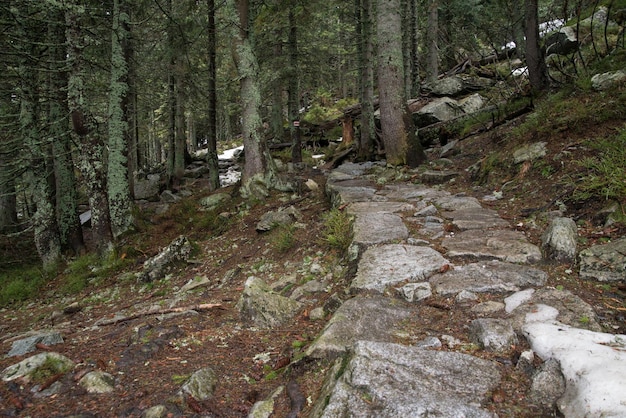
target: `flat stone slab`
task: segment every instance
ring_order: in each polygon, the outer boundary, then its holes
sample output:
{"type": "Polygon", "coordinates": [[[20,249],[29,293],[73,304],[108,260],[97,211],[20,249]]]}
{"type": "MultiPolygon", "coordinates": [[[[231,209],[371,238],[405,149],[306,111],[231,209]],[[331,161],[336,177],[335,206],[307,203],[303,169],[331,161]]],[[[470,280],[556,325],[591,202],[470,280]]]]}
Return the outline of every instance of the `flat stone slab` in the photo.
{"type": "Polygon", "coordinates": [[[26,338],[15,341],[12,343],[12,347],[8,354],[8,357],[19,356],[36,350],[37,344],[43,344],[49,346],[57,344],[62,344],[64,341],[60,333],[56,332],[42,332],[39,334],[33,335],[26,338]]]}
{"type": "Polygon", "coordinates": [[[450,212],[446,212],[442,215],[448,219],[452,220],[452,224],[462,231],[465,230],[482,229],[505,228],[510,227],[509,223],[500,217],[496,211],[488,209],[471,207],[450,212]]]}
{"type": "Polygon", "coordinates": [[[348,213],[358,215],[372,213],[394,213],[411,211],[415,211],[416,207],[410,203],[402,202],[384,201],[382,202],[355,202],[350,204],[347,209],[348,213]]]}
{"type": "Polygon", "coordinates": [[[440,295],[455,295],[465,290],[476,293],[501,293],[516,292],[524,288],[542,286],[546,283],[548,276],[544,271],[525,265],[516,264],[494,260],[478,263],[474,263],[457,267],[444,273],[435,274],[430,278],[430,282],[435,292],[440,295]]]}
{"type": "Polygon", "coordinates": [[[388,243],[397,240],[404,240],[408,238],[409,233],[407,228],[403,222],[401,217],[394,214],[381,212],[383,213],[367,213],[357,216],[353,226],[354,234],[353,242],[356,244],[368,245],[388,243]]]}
{"type": "Polygon", "coordinates": [[[442,246],[448,250],[446,254],[449,258],[456,257],[469,257],[479,259],[496,259],[516,263],[532,263],[541,260],[542,256],[540,249],[536,246],[528,242],[524,234],[518,231],[506,230],[467,230],[442,239],[442,246]]]}
{"type": "Polygon", "coordinates": [[[566,384],[565,394],[557,401],[557,405],[564,416],[576,418],[591,417],[626,417],[626,402],[624,402],[626,391],[626,335],[617,335],[580,329],[553,321],[551,322],[530,322],[524,326],[523,331],[533,349],[543,360],[554,359],[559,361],[566,384]]]}
{"type": "Polygon", "coordinates": [[[396,185],[389,185],[377,193],[385,196],[390,200],[408,201],[413,200],[434,200],[450,196],[449,192],[440,190],[422,185],[410,184],[400,184],[396,185]]]}
{"type": "Polygon", "coordinates": [[[414,313],[409,305],[397,299],[378,296],[370,297],[358,296],[344,302],[335,313],[317,339],[309,348],[305,354],[315,358],[333,357],[345,353],[357,341],[361,340],[391,342],[395,337],[394,330],[396,325],[414,313]]]}
{"type": "Polygon", "coordinates": [[[450,211],[454,211],[463,209],[474,208],[482,208],[480,203],[477,198],[465,196],[458,196],[446,196],[438,198],[434,202],[438,207],[444,210],[450,211]]]}
{"type": "Polygon", "coordinates": [[[327,191],[332,197],[332,201],[335,206],[337,206],[354,202],[364,202],[371,201],[376,191],[376,187],[342,185],[338,183],[333,184],[327,184],[327,191]]]}
{"type": "Polygon", "coordinates": [[[461,353],[430,350],[390,343],[359,341],[355,345],[343,370],[337,367],[329,371],[330,377],[322,391],[322,395],[312,411],[312,417],[433,417],[496,417],[493,413],[481,407],[488,395],[499,383],[501,377],[496,364],[492,362],[461,353]]]}
{"type": "Polygon", "coordinates": [[[383,293],[387,287],[406,282],[423,282],[450,263],[440,253],[429,247],[393,244],[376,247],[370,247],[364,252],[360,261],[356,275],[351,285],[351,290],[373,290],[383,293]]]}

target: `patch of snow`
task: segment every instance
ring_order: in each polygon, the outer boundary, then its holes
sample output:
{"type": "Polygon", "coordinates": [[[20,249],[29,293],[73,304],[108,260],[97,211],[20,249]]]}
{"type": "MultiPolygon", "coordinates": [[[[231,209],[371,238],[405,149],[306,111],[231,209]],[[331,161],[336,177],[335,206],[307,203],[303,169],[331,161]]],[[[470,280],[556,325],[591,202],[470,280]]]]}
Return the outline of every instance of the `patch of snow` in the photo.
{"type": "Polygon", "coordinates": [[[515,293],[504,299],[505,306],[505,310],[508,314],[511,312],[522,304],[530,299],[535,291],[534,289],[530,288],[515,293]]]}
{"type": "Polygon", "coordinates": [[[233,159],[235,154],[239,151],[243,150],[243,145],[238,147],[226,150],[221,154],[218,155],[218,159],[226,160],[229,159],[233,159]]]}
{"type": "Polygon", "coordinates": [[[566,380],[566,392],[558,402],[559,409],[565,416],[574,418],[593,417],[626,417],[626,335],[617,335],[592,331],[571,327],[555,321],[526,323],[523,330],[529,341],[532,349],[544,360],[553,358],[559,361],[562,372],[566,380]]]}

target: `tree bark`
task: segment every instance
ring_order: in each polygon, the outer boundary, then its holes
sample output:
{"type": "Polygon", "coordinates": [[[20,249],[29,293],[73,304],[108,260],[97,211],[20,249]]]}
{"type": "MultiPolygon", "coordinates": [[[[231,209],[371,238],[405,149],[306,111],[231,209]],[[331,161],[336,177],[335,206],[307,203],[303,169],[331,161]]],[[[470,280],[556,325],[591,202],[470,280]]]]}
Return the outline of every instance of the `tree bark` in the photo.
{"type": "Polygon", "coordinates": [[[377,28],[378,40],[378,73],[382,137],[385,149],[387,163],[395,166],[407,164],[411,167],[415,167],[427,159],[417,138],[411,117],[408,111],[404,94],[404,83],[400,0],[378,0],[377,6],[378,14],[377,28]]]}
{"type": "Polygon", "coordinates": [[[65,29],[63,12],[57,9],[51,9],[49,15],[48,38],[50,45],[49,50],[48,93],[48,124],[53,146],[54,175],[56,182],[56,211],[62,248],[71,250],[74,254],[78,255],[85,252],[85,245],[77,207],[78,192],[72,156],[71,136],[67,124],[67,118],[69,111],[67,100],[68,73],[63,67],[66,53],[65,46],[65,29]]]}
{"type": "Polygon", "coordinates": [[[128,83],[128,64],[126,60],[127,56],[125,50],[128,46],[129,33],[128,22],[128,11],[124,0],[114,0],[113,9],[113,17],[111,52],[111,75],[109,96],[107,187],[109,206],[113,236],[120,236],[133,228],[133,217],[128,168],[128,124],[127,117],[129,88],[128,83]]]}
{"type": "Polygon", "coordinates": [[[68,101],[71,117],[73,130],[79,139],[81,152],[79,165],[87,191],[91,213],[91,227],[94,244],[99,255],[103,258],[108,258],[114,253],[113,236],[112,232],[106,184],[106,170],[104,144],[97,122],[85,104],[84,91],[85,68],[83,55],[85,38],[82,33],[81,19],[82,15],[78,8],[71,8],[66,15],[67,23],[66,27],[68,49],[67,54],[68,67],[70,71],[68,86],[68,101]]]}
{"type": "Polygon", "coordinates": [[[528,69],[529,79],[530,84],[533,91],[539,92],[545,89],[549,83],[547,68],[542,50],[539,44],[538,11],[538,0],[525,0],[525,25],[526,47],[526,61],[528,69]]]}
{"type": "Polygon", "coordinates": [[[428,11],[428,24],[427,22],[428,29],[427,33],[428,45],[427,78],[430,81],[435,81],[438,77],[439,67],[438,34],[439,30],[438,19],[438,14],[439,0],[430,0],[428,11]]]}
{"type": "Polygon", "coordinates": [[[234,35],[233,39],[232,50],[240,79],[240,94],[242,102],[242,134],[243,138],[245,162],[242,174],[241,194],[245,197],[263,198],[267,196],[268,190],[276,180],[275,168],[270,156],[262,133],[263,127],[260,113],[261,99],[261,94],[259,82],[259,68],[250,37],[249,12],[249,5],[248,0],[228,0],[229,7],[237,16],[237,24],[239,29],[234,35]]]}
{"type": "Polygon", "coordinates": [[[297,164],[302,162],[302,155],[299,124],[299,85],[298,54],[297,31],[297,25],[293,3],[288,13],[289,27],[288,45],[289,53],[289,77],[288,100],[288,109],[290,124],[290,133],[292,145],[292,163],[297,164]]]}
{"type": "Polygon", "coordinates": [[[207,0],[208,15],[207,26],[207,35],[208,33],[207,46],[208,58],[207,63],[208,71],[207,126],[207,160],[209,171],[209,188],[212,192],[220,187],[219,170],[219,165],[217,149],[217,93],[216,82],[217,78],[216,55],[216,40],[217,34],[215,20],[215,0],[207,0]]]}
{"type": "Polygon", "coordinates": [[[361,61],[360,69],[361,101],[362,107],[360,133],[357,154],[359,160],[364,161],[371,160],[373,156],[374,144],[376,141],[376,134],[374,114],[374,51],[375,47],[374,43],[372,15],[373,11],[373,0],[362,0],[362,4],[360,21],[361,33],[361,61]]]}

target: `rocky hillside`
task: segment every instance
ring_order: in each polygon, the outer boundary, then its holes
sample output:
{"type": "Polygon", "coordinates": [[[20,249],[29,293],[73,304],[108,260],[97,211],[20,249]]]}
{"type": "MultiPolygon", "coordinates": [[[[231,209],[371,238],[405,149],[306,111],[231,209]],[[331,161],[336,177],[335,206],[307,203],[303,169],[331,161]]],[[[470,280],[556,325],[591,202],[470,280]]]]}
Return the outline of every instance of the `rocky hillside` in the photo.
{"type": "Polygon", "coordinates": [[[459,407],[482,416],[560,416],[576,399],[562,377],[572,370],[561,370],[537,353],[530,357],[532,330],[512,321],[510,339],[495,347],[476,329],[488,325],[485,319],[504,321],[512,318],[500,304],[517,291],[531,289],[544,298],[534,303],[550,306],[553,294],[558,292],[560,319],[570,327],[625,335],[624,264],[611,267],[621,278],[602,281],[581,277],[581,251],[624,238],[624,137],[625,94],[623,82],[610,90],[570,89],[532,103],[532,111],[497,125],[467,130],[449,138],[446,148],[435,142],[428,151],[429,165],[412,170],[375,164],[357,166],[358,171],[308,169],[295,173],[303,187],[296,195],[274,194],[262,202],[242,202],[233,186],[210,195],[202,178],[189,180],[177,203],[143,202],[138,234],[127,237],[118,261],[103,266],[88,258],[72,261],[31,300],[6,306],[0,311],[2,338],[0,405],[3,416],[82,417],[249,416],[341,416],[342,409],[391,411],[385,400],[403,387],[422,388],[403,400],[403,406],[434,412],[432,404],[412,402],[417,398],[436,399],[444,414],[459,407]],[[554,218],[568,218],[575,224],[575,256],[548,258],[542,237],[554,218]],[[484,219],[483,229],[524,242],[524,250],[504,244],[506,256],[480,250],[478,242],[463,250],[452,243],[453,237],[477,238],[476,228],[467,225],[484,219]],[[490,286],[480,283],[448,291],[444,279],[489,259],[500,260],[490,286]],[[350,235],[345,227],[365,213],[356,201],[376,206],[376,221],[350,235]],[[372,284],[363,272],[383,266],[390,281],[372,284]],[[447,205],[446,199],[485,210],[465,218],[450,213],[468,208],[447,205]],[[356,338],[344,342],[322,339],[333,326],[356,338]],[[537,389],[538,375],[555,379],[557,391],[549,394],[537,389]],[[364,267],[367,249],[378,246],[392,252],[374,256],[374,267],[364,267]],[[415,370],[417,363],[456,365],[452,369],[415,370]],[[501,279],[521,264],[530,278],[501,279]],[[417,273],[402,270],[416,260],[431,260],[417,273]],[[378,373],[359,382],[356,377],[369,366],[378,373]],[[404,373],[425,375],[427,384],[405,379],[404,373]],[[390,356],[399,360],[394,369],[377,359],[390,356]],[[335,193],[328,195],[328,182],[335,183],[335,193]],[[398,227],[401,235],[388,237],[398,227]],[[396,259],[399,247],[406,254],[396,259]]]}

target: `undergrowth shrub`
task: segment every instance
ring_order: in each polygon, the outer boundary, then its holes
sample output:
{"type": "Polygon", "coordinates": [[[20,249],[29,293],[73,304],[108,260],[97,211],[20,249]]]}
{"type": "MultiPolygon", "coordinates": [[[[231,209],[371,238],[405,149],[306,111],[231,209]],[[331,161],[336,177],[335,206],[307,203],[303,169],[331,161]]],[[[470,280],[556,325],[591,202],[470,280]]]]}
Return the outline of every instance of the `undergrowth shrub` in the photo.
{"type": "Polygon", "coordinates": [[[324,228],[321,237],[322,241],[332,249],[338,250],[341,252],[346,251],[352,242],[353,236],[353,217],[344,211],[335,208],[323,215],[324,228]]]}
{"type": "Polygon", "coordinates": [[[622,204],[626,203],[626,128],[623,128],[617,136],[598,140],[588,141],[587,145],[594,149],[598,150],[599,154],[594,157],[587,157],[578,163],[588,171],[580,178],[573,196],[577,199],[584,200],[595,198],[603,198],[608,200],[612,199],[618,201],[622,204]]]}
{"type": "Polygon", "coordinates": [[[7,270],[0,273],[0,308],[11,304],[24,301],[29,299],[35,297],[46,280],[46,276],[39,268],[33,267],[29,268],[19,267],[12,270],[7,270]]]}

